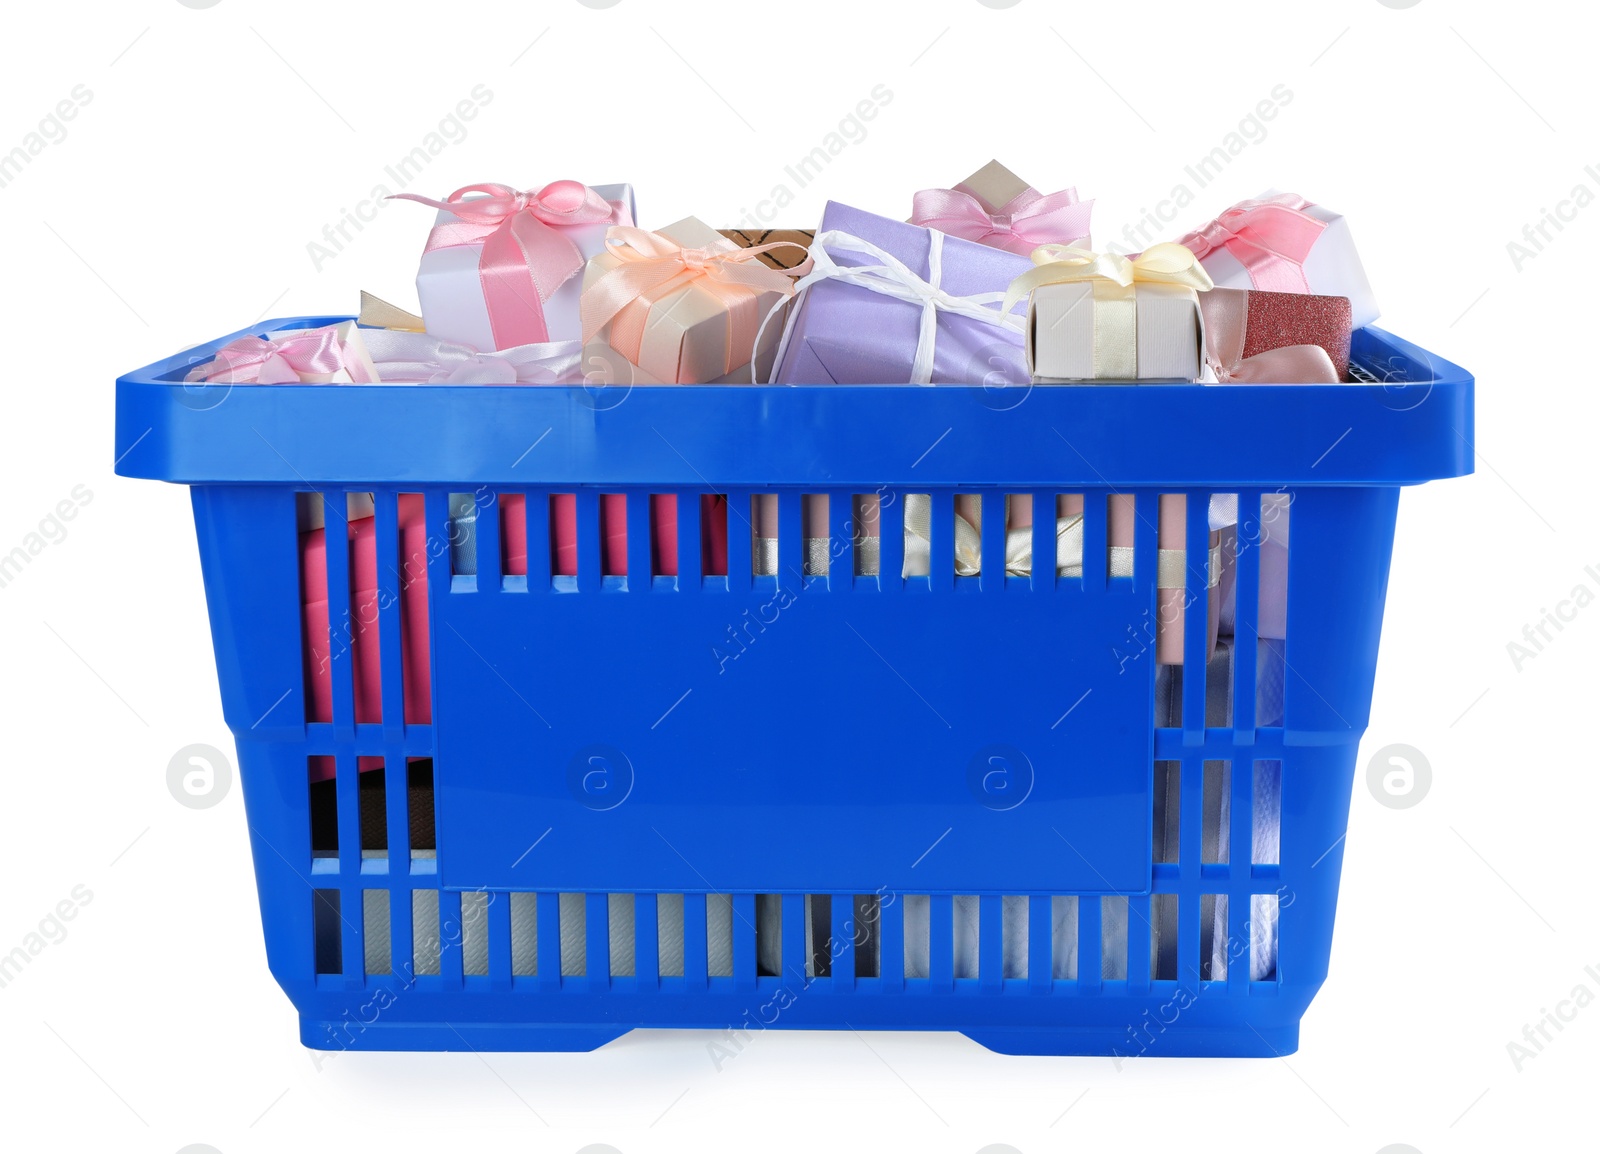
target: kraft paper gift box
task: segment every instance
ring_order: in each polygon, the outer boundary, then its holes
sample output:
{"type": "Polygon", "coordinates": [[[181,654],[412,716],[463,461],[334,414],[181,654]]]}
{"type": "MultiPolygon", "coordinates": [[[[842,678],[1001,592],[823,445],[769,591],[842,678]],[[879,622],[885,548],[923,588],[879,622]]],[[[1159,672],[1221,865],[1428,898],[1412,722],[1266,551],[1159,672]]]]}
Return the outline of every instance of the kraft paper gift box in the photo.
{"type": "Polygon", "coordinates": [[[1339,383],[1347,376],[1351,338],[1351,306],[1348,298],[1254,290],[1216,288],[1202,295],[1200,304],[1205,323],[1208,356],[1220,383],[1339,383]]]}
{"type": "Polygon", "coordinates": [[[769,252],[799,252],[794,243],[766,242],[778,247],[742,247],[691,216],[652,233],[628,227],[610,231],[605,249],[589,261],[583,277],[583,338],[586,344],[603,343],[628,363],[632,384],[748,383],[766,377],[782,330],[783,311],[794,294],[794,280],[809,268],[804,262],[791,269],[775,269],[758,258],[769,252]]]}
{"type": "Polygon", "coordinates": [[[1074,188],[1044,195],[997,161],[992,161],[950,189],[929,189],[914,194],[911,223],[1025,256],[1044,243],[1091,247],[1090,216],[1094,201],[1080,201],[1074,188]]]}
{"type": "Polygon", "coordinates": [[[1309,202],[1299,195],[1269,190],[1257,198],[1237,203],[1212,221],[1181,238],[1178,242],[1196,253],[1217,287],[1348,297],[1355,328],[1370,324],[1378,318],[1379,310],[1346,219],[1331,210],[1309,202]]]}
{"type": "Polygon", "coordinates": [[[580,339],[581,274],[586,262],[603,250],[608,227],[635,223],[634,193],[628,183],[589,187],[570,181],[557,181],[536,193],[522,193],[503,185],[471,185],[441,202],[406,193],[402,196],[440,209],[420,262],[416,286],[427,334],[484,353],[530,344],[580,339]]]}
{"type": "Polygon", "coordinates": [[[1033,382],[1053,384],[1143,381],[1197,382],[1204,376],[1206,363],[1204,323],[1198,296],[1210,288],[1210,280],[1190,252],[1178,245],[1158,245],[1133,260],[1062,246],[1043,246],[1034,253],[1035,267],[1016,279],[1006,301],[1027,294],[1026,348],[1028,368],[1033,382]]]}
{"type": "Polygon", "coordinates": [[[801,292],[792,312],[773,382],[783,384],[838,384],[1027,382],[1021,314],[1003,312],[999,306],[1009,283],[1032,266],[1026,257],[832,202],[827,204],[813,251],[817,267],[800,282],[801,292]],[[921,335],[922,306],[891,295],[896,292],[926,292],[929,287],[939,290],[931,347],[922,347],[921,335]],[[930,256],[937,255],[938,273],[933,272],[930,256]]]}
{"type": "Polygon", "coordinates": [[[807,254],[800,249],[809,249],[815,238],[815,230],[777,229],[720,229],[718,234],[743,248],[749,248],[781,243],[798,246],[772,249],[761,254],[760,259],[770,267],[777,269],[794,269],[804,262],[807,254]]]}

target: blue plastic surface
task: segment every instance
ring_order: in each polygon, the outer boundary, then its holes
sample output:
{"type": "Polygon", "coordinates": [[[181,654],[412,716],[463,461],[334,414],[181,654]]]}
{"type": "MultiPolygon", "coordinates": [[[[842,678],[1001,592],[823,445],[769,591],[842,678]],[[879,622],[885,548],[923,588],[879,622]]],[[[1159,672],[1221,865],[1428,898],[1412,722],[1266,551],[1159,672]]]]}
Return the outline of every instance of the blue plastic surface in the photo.
{"type": "MultiPolygon", "coordinates": [[[[182,374],[229,337],[124,377],[117,384],[117,472],[191,485],[224,710],[237,742],[270,967],[300,1012],[305,1044],[326,1049],[589,1049],[636,1027],[954,1029],[1005,1053],[1275,1055],[1295,1049],[1300,1017],[1326,975],[1356,747],[1368,718],[1399,486],[1472,471],[1472,379],[1463,371],[1377,329],[1357,332],[1353,359],[1374,385],[1211,387],[706,387],[182,386],[182,374]],[[1187,494],[1188,557],[1207,556],[1209,497],[1236,493],[1246,540],[1267,494],[1290,494],[1292,520],[1281,724],[1258,725],[1256,611],[1260,549],[1240,549],[1231,719],[1206,725],[1206,566],[1188,564],[1185,660],[1176,716],[1161,717],[1150,633],[1155,607],[1160,494],[1187,494]],[[379,561],[383,723],[354,723],[350,661],[333,660],[333,721],[307,722],[297,493],[322,493],[329,541],[341,540],[347,493],[373,493],[379,561]],[[1004,576],[1002,535],[985,533],[980,576],[954,575],[954,494],[978,494],[987,526],[1003,524],[1006,494],[1084,495],[1083,576],[1004,576]],[[400,722],[397,499],[421,492],[427,513],[432,725],[400,722]],[[1204,944],[1247,947],[1258,897],[1278,902],[1276,967],[1262,981],[1237,957],[1221,973],[1204,944]],[[903,495],[933,494],[933,576],[899,578],[903,495]],[[678,493],[679,574],[649,574],[648,496],[678,493]],[[1200,821],[1208,773],[1229,764],[1231,855],[1207,861],[1200,821]],[[336,765],[337,852],[315,849],[308,759],[329,755],[336,765]],[[869,492],[884,499],[881,576],[857,574],[851,497],[869,492]],[[1264,762],[1282,796],[1276,862],[1249,853],[1254,783],[1264,762]],[[728,495],[728,574],[702,574],[698,493],[728,495]],[[385,758],[384,849],[362,854],[360,756],[385,758]],[[629,575],[601,573],[600,494],[628,496],[629,575]],[[551,576],[549,496],[577,493],[577,575],[551,576]],[[778,576],[755,573],[749,521],[752,494],[779,498],[778,576]],[[416,817],[399,766],[431,758],[437,853],[415,847],[416,817]],[[829,494],[832,549],[827,575],[805,569],[801,497],[829,494]],[[1107,497],[1134,494],[1133,577],[1109,575],[1107,497]],[[526,495],[527,574],[503,574],[499,499],[526,495]],[[451,494],[477,494],[472,565],[452,556],[451,494]],[[1153,852],[1153,795],[1169,779],[1170,851],[1153,852]],[[976,970],[951,943],[976,909],[976,970]],[[620,902],[631,912],[632,956],[612,951],[620,902]],[[1077,919],[1072,958],[1060,957],[1061,909],[1077,919]],[[1110,943],[1108,914],[1126,900],[1126,942],[1110,943]],[[925,960],[908,965],[906,935],[926,928],[925,960]],[[678,899],[682,895],[682,941],[660,938],[678,899]],[[437,924],[432,962],[415,944],[437,924]]],[[[331,621],[351,609],[348,556],[328,550],[331,621]]],[[[1054,523],[1041,518],[1034,555],[1054,556],[1054,523]]],[[[338,319],[303,318],[255,325],[256,333],[338,319]]]]}

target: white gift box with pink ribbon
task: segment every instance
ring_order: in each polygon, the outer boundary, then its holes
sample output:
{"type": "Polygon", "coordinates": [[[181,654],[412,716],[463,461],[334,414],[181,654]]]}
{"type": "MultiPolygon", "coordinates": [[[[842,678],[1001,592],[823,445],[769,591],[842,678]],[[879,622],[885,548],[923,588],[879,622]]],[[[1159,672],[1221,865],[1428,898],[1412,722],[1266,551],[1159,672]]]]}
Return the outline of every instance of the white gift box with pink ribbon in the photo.
{"type": "Polygon", "coordinates": [[[1216,287],[1343,296],[1350,300],[1354,328],[1374,322],[1380,313],[1345,217],[1294,194],[1269,190],[1257,198],[1239,202],[1202,227],[1180,238],[1178,242],[1195,253],[1216,287]]]}
{"type": "Polygon", "coordinates": [[[608,227],[635,224],[634,194],[630,184],[587,186],[575,181],[556,181],[535,192],[522,192],[501,184],[469,185],[441,201],[410,194],[400,196],[440,209],[420,262],[416,288],[428,335],[488,352],[553,341],[580,340],[581,273],[588,259],[603,251],[608,227]]]}

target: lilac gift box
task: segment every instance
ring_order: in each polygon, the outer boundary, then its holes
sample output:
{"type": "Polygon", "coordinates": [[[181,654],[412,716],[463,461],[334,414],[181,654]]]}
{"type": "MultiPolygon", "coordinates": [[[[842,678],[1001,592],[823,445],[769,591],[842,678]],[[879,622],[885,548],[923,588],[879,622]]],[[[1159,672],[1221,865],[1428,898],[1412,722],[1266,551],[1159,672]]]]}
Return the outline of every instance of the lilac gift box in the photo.
{"type": "MultiPolygon", "coordinates": [[[[922,306],[839,279],[819,279],[805,285],[794,308],[773,382],[783,384],[876,384],[909,382],[918,345],[922,306]]],[[[1026,384],[1029,378],[1021,326],[1009,327],[939,309],[930,383],[1026,384]]],[[[1033,267],[1030,258],[942,234],[941,270],[935,287],[959,298],[992,293],[997,303],[1012,280],[1033,267]]],[[[831,202],[827,203],[818,234],[836,230],[871,243],[901,261],[916,276],[931,283],[930,250],[934,243],[932,230],[831,202]]],[[[879,263],[872,255],[824,245],[835,265],[862,268],[879,263]]]]}

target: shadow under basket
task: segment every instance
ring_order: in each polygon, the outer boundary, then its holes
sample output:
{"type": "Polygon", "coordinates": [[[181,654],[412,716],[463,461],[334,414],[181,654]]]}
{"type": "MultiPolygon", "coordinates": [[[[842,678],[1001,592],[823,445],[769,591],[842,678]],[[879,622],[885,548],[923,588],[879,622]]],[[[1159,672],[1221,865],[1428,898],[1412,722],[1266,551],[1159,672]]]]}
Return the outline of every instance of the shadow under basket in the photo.
{"type": "MultiPolygon", "coordinates": [[[[184,371],[231,336],[121,378],[116,396],[118,473],[190,485],[225,716],[236,738],[270,969],[300,1012],[303,1043],[319,1049],[584,1050],[641,1027],[951,1030],[1005,1053],[1136,1055],[1285,1055],[1328,966],[1357,744],[1367,723],[1400,487],[1472,470],[1472,379],[1460,369],[1371,327],[1355,334],[1353,361],[1369,385],[1034,388],[1012,397],[964,387],[680,387],[626,391],[514,386],[183,386],[184,371]]],[[[336,320],[302,317],[258,324],[257,333],[336,320]]]]}

